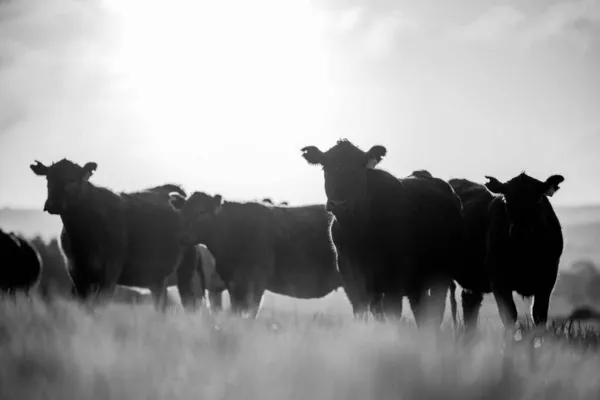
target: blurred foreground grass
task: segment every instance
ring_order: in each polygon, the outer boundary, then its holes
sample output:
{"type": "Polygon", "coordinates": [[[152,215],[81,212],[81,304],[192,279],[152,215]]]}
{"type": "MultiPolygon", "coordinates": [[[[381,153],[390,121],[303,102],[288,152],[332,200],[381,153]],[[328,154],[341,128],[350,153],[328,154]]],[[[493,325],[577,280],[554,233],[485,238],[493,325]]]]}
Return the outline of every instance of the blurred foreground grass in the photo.
{"type": "Polygon", "coordinates": [[[590,347],[578,346],[559,336],[546,339],[542,347],[531,351],[526,342],[504,352],[500,331],[488,329],[476,343],[468,347],[460,344],[449,325],[438,340],[411,327],[371,322],[366,324],[333,315],[273,315],[253,321],[224,314],[212,316],[201,310],[194,314],[175,313],[159,314],[149,305],[109,304],[92,313],[72,302],[58,301],[48,305],[37,299],[0,300],[0,399],[225,399],[264,400],[357,399],[600,399],[600,353],[590,347]]]}

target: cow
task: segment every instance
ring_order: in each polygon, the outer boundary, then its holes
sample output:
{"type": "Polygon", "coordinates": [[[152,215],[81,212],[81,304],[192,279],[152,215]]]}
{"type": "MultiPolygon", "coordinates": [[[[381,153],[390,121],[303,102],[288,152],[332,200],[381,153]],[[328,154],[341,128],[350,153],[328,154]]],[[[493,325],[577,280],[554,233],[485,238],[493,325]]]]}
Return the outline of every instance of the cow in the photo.
{"type": "Polygon", "coordinates": [[[12,232],[6,232],[0,229],[0,293],[12,295],[18,292],[23,292],[29,294],[31,290],[35,290],[40,281],[43,269],[43,264],[40,256],[37,250],[24,238],[12,232]]]}
{"type": "Polygon", "coordinates": [[[532,315],[536,325],[546,324],[550,298],[557,278],[560,258],[563,250],[562,228],[548,198],[556,192],[565,178],[560,175],[553,175],[543,182],[529,176],[524,172],[504,183],[491,176],[486,176],[488,181],[483,185],[464,179],[451,179],[449,183],[462,200],[464,217],[467,225],[468,233],[466,268],[467,273],[456,278],[462,289],[463,316],[466,328],[470,330],[476,325],[484,294],[493,293],[505,328],[513,328],[517,319],[517,311],[513,297],[513,290],[524,297],[533,297],[532,315]]]}
{"type": "Polygon", "coordinates": [[[144,287],[151,289],[156,309],[166,310],[167,279],[176,270],[178,275],[177,284],[182,300],[192,298],[191,278],[195,270],[195,264],[179,262],[196,252],[193,246],[182,246],[180,242],[181,220],[180,213],[172,203],[171,192],[176,192],[185,198],[187,194],[178,185],[168,184],[138,192],[116,193],[106,188],[94,185],[89,179],[97,168],[97,163],[89,162],[82,167],[66,158],[47,166],[37,161],[29,167],[36,175],[47,177],[47,199],[44,205],[44,211],[52,215],[59,215],[63,223],[60,239],[62,248],[68,259],[69,274],[74,285],[74,295],[83,301],[98,293],[111,295],[117,285],[144,287]]]}
{"type": "Polygon", "coordinates": [[[304,299],[323,297],[341,286],[341,280],[335,265],[335,255],[328,237],[328,215],[323,205],[309,205],[301,207],[284,207],[269,205],[259,202],[225,202],[219,194],[213,196],[202,192],[194,192],[186,201],[182,211],[185,226],[184,243],[204,243],[216,259],[216,270],[229,292],[232,311],[256,318],[265,289],[277,294],[304,299]]]}
{"type": "Polygon", "coordinates": [[[428,171],[415,171],[411,176],[400,179],[383,170],[374,168],[388,152],[384,146],[377,145],[365,152],[346,139],[341,139],[325,153],[313,145],[302,148],[303,157],[310,165],[320,165],[324,172],[324,183],[327,200],[326,208],[334,217],[330,225],[330,235],[337,253],[337,265],[343,279],[343,285],[356,317],[362,319],[369,311],[377,318],[389,317],[393,319],[401,317],[403,298],[407,295],[418,326],[424,326],[425,322],[441,323],[445,307],[445,300],[454,276],[460,268],[465,236],[465,228],[459,199],[447,182],[432,176],[428,171]],[[431,319],[426,318],[426,311],[431,312],[431,319]]]}

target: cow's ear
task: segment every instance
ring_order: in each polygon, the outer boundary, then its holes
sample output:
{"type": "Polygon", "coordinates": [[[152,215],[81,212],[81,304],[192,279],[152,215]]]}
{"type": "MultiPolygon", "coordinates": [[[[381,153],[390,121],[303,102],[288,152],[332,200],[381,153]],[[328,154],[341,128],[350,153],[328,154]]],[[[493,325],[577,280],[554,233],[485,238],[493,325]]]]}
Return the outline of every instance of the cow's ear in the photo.
{"type": "Polygon", "coordinates": [[[97,163],[93,162],[89,162],[85,164],[83,168],[84,172],[82,179],[87,181],[92,175],[97,168],[97,163]]]}
{"type": "Polygon", "coordinates": [[[323,165],[324,157],[324,153],[319,149],[315,146],[308,146],[301,149],[303,153],[302,156],[309,164],[314,165],[323,165]]]}
{"type": "Polygon", "coordinates": [[[374,145],[366,154],[367,159],[366,162],[366,167],[371,169],[375,167],[382,159],[386,155],[387,151],[386,147],[379,145],[374,145]]]}
{"type": "Polygon", "coordinates": [[[544,195],[549,196],[547,197],[552,197],[554,193],[560,189],[559,185],[565,180],[563,176],[561,175],[552,175],[546,180],[545,184],[545,188],[544,195]]]}
{"type": "Polygon", "coordinates": [[[40,162],[36,160],[35,163],[30,165],[30,168],[36,175],[41,176],[46,176],[49,168],[40,162]]]}
{"type": "Polygon", "coordinates": [[[498,194],[504,194],[505,186],[504,184],[494,177],[490,176],[485,176],[485,178],[489,181],[484,184],[485,186],[490,192],[498,194]]]}

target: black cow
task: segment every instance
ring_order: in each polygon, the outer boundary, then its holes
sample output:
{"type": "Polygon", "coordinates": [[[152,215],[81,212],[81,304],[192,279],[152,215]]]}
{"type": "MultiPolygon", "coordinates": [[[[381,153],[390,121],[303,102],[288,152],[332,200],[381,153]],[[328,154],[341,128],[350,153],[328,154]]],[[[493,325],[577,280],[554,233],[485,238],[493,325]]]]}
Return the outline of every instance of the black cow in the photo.
{"type": "Polygon", "coordinates": [[[462,297],[465,325],[469,328],[476,324],[484,293],[493,293],[497,303],[502,321],[506,328],[513,327],[517,317],[517,310],[512,296],[513,290],[525,297],[534,297],[532,312],[535,324],[545,324],[551,295],[557,278],[559,262],[563,249],[563,239],[561,225],[547,197],[552,196],[565,179],[559,175],[552,175],[544,183],[523,173],[503,184],[493,177],[486,177],[489,181],[484,185],[463,179],[453,179],[449,182],[463,202],[464,214],[468,229],[467,273],[457,277],[457,281],[463,288],[462,297]]]}
{"type": "Polygon", "coordinates": [[[187,200],[181,211],[186,225],[186,234],[183,239],[185,243],[204,243],[216,259],[216,271],[225,284],[230,295],[232,311],[246,313],[256,317],[265,290],[296,298],[320,298],[340,287],[341,282],[335,263],[335,255],[328,237],[328,215],[323,205],[312,205],[301,207],[280,207],[256,202],[240,203],[223,201],[220,195],[212,196],[196,191],[187,200]]]}
{"type": "Polygon", "coordinates": [[[98,166],[91,161],[82,167],[64,158],[48,167],[38,162],[30,167],[37,176],[46,176],[48,196],[44,206],[44,211],[61,217],[63,224],[61,235],[61,245],[69,261],[69,273],[74,285],[74,294],[83,299],[100,292],[111,294],[117,285],[144,287],[152,291],[156,308],[162,303],[162,310],[166,307],[168,277],[176,270],[178,275],[177,284],[182,300],[193,298],[192,277],[196,268],[195,262],[179,263],[183,259],[195,260],[195,250],[192,246],[182,247],[180,242],[181,230],[180,213],[173,204],[170,192],[176,192],[185,198],[186,194],[178,185],[165,185],[139,192],[117,194],[109,190],[92,184],[89,179],[98,166]]]}
{"type": "Polygon", "coordinates": [[[303,156],[310,164],[323,166],[327,208],[336,217],[331,225],[331,236],[338,255],[337,263],[344,282],[344,288],[356,315],[363,315],[370,309],[379,319],[384,315],[401,317],[403,296],[408,296],[417,324],[425,323],[425,304],[430,303],[433,321],[441,323],[445,306],[445,298],[457,269],[461,269],[465,232],[460,200],[446,181],[432,177],[427,171],[417,171],[407,178],[399,179],[385,171],[374,168],[386,154],[385,146],[374,146],[365,153],[347,140],[341,140],[325,153],[313,146],[303,148],[303,156]],[[431,289],[431,296],[426,295],[431,289]]]}
{"type": "Polygon", "coordinates": [[[36,288],[40,281],[43,267],[40,255],[32,245],[22,237],[13,233],[5,232],[0,229],[0,293],[9,294],[13,294],[16,292],[23,292],[27,293],[36,288]]]}

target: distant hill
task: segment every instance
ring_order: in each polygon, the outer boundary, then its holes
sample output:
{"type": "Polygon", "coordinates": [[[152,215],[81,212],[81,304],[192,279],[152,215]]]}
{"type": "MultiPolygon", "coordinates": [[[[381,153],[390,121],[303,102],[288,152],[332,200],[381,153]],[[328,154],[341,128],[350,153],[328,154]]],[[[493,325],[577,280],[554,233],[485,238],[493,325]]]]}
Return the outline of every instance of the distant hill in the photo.
{"type": "Polygon", "coordinates": [[[60,217],[51,215],[40,210],[4,208],[0,210],[0,226],[3,230],[14,231],[22,234],[28,237],[41,236],[45,239],[49,239],[58,236],[62,227],[62,222],[60,217]]]}

